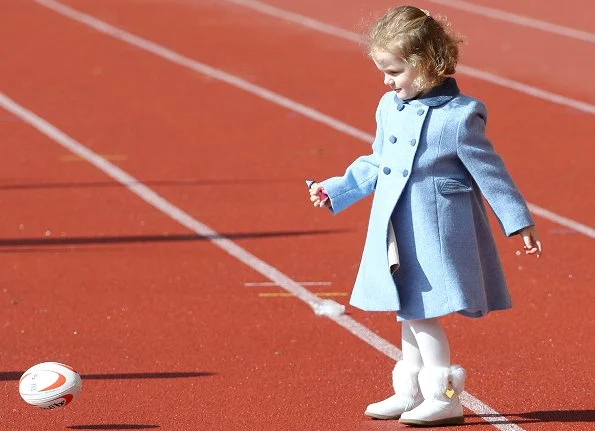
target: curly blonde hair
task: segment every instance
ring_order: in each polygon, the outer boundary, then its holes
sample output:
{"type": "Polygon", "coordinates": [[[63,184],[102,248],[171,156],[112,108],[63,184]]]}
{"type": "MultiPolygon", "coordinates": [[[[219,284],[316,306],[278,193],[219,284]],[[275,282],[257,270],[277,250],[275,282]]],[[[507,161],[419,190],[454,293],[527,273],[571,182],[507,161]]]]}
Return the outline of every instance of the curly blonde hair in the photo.
{"type": "Polygon", "coordinates": [[[393,53],[398,50],[404,61],[411,66],[419,73],[419,77],[415,80],[414,85],[421,90],[426,90],[442,83],[448,75],[454,75],[459,56],[458,44],[462,42],[461,38],[452,33],[448,22],[445,17],[432,17],[424,10],[411,6],[400,6],[390,10],[370,27],[369,36],[369,48],[368,53],[371,57],[377,51],[384,51],[393,53]]]}

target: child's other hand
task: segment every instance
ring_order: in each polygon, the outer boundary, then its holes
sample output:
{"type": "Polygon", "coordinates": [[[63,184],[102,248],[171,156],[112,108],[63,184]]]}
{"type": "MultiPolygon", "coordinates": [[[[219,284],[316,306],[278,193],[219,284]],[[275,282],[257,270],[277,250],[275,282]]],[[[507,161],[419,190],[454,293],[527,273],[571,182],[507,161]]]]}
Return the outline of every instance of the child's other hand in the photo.
{"type": "Polygon", "coordinates": [[[536,257],[539,258],[542,252],[542,245],[538,237],[537,231],[534,226],[531,226],[520,230],[519,234],[521,235],[524,245],[525,254],[528,255],[536,254],[536,257]]]}
{"type": "Polygon", "coordinates": [[[330,200],[324,191],[323,187],[319,183],[314,183],[309,187],[310,199],[315,207],[323,207],[330,208],[331,205],[330,200]]]}

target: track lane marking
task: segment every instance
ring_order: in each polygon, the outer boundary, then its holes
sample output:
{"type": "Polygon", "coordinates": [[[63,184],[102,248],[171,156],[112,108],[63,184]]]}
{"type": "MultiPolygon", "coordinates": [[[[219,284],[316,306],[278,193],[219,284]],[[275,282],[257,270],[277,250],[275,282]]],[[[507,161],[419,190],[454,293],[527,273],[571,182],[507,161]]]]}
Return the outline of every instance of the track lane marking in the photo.
{"type": "MultiPolygon", "coordinates": [[[[117,39],[151,53],[157,56],[245,91],[302,115],[310,119],[328,126],[342,133],[368,143],[373,142],[374,136],[323,113],[238,77],[184,56],[163,46],[127,32],[89,15],[76,10],[53,0],[34,0],[39,4],[67,17],[79,22],[117,39]]],[[[575,230],[591,238],[595,238],[595,229],[560,215],[534,204],[529,207],[538,210],[535,214],[550,221],[575,230]]],[[[595,113],[595,106],[589,105],[594,113],[595,113]]],[[[227,0],[231,1],[245,1],[243,0],[227,0]]]]}
{"type": "MultiPolygon", "coordinates": [[[[68,155],[61,155],[58,159],[62,162],[76,162],[85,161],[85,160],[75,155],[71,154],[66,154],[68,155]]],[[[128,159],[129,158],[125,155],[102,155],[104,154],[100,155],[100,156],[107,160],[116,161],[124,161],[128,159]]]]}
{"type": "MultiPolygon", "coordinates": [[[[507,22],[583,41],[595,43],[595,34],[580,30],[524,16],[517,14],[483,6],[476,5],[469,2],[458,0],[426,0],[430,2],[442,5],[448,8],[458,9],[466,12],[484,16],[488,18],[507,22]]],[[[268,14],[276,16],[290,21],[299,22],[303,25],[332,34],[340,35],[344,38],[358,43],[364,40],[362,37],[355,33],[316,20],[299,14],[294,12],[288,11],[258,0],[224,0],[240,5],[268,14]]]]}
{"type": "Polygon", "coordinates": [[[537,19],[485,6],[478,5],[462,0],[428,0],[429,2],[442,5],[449,8],[452,8],[498,20],[508,22],[522,26],[583,41],[593,43],[595,43],[595,34],[573,28],[560,25],[537,19]]]}
{"type": "MultiPolygon", "coordinates": [[[[250,287],[272,287],[277,286],[275,283],[271,282],[246,282],[243,286],[250,287]]],[[[332,282],[326,282],[322,281],[318,282],[317,281],[309,282],[299,281],[295,281],[299,284],[303,286],[328,286],[332,285],[332,282]]]]}
{"type": "MultiPolygon", "coordinates": [[[[190,230],[203,237],[230,255],[305,302],[313,309],[324,302],[311,292],[274,267],[218,233],[168,201],[123,170],[100,156],[48,122],[0,92],[0,106],[17,116],[51,140],[82,158],[128,189],[144,201],[190,230]]],[[[366,343],[395,361],[401,359],[402,355],[398,348],[363,325],[343,313],[338,316],[326,316],[366,343]]],[[[464,392],[460,395],[462,404],[495,427],[503,431],[524,431],[524,430],[469,393],[464,392]]]]}
{"type": "MultiPolygon", "coordinates": [[[[294,297],[294,294],[289,292],[264,292],[258,294],[259,297],[268,298],[277,298],[294,297]]],[[[342,297],[349,296],[349,292],[314,292],[315,295],[319,297],[342,297]]]]}
{"type": "MultiPolygon", "coordinates": [[[[283,288],[311,306],[319,304],[321,300],[308,290],[278,270],[196,219],[181,209],[177,207],[122,169],[103,158],[39,116],[17,103],[0,91],[0,106],[17,116],[44,135],[53,141],[82,158],[149,204],[193,232],[209,241],[275,284],[283,288]]],[[[368,328],[347,316],[342,316],[332,319],[352,333],[386,355],[396,360],[400,358],[400,350],[385,340],[378,336],[368,328]]]]}
{"type": "MultiPolygon", "coordinates": [[[[519,92],[537,98],[576,109],[591,114],[595,114],[595,105],[546,91],[542,89],[472,67],[459,64],[457,67],[457,72],[462,74],[519,92]]],[[[298,24],[326,34],[348,40],[360,44],[365,43],[365,38],[353,32],[292,12],[281,9],[256,0],[224,0],[277,18],[298,24]]],[[[35,0],[44,3],[54,0],[35,0]]]]}

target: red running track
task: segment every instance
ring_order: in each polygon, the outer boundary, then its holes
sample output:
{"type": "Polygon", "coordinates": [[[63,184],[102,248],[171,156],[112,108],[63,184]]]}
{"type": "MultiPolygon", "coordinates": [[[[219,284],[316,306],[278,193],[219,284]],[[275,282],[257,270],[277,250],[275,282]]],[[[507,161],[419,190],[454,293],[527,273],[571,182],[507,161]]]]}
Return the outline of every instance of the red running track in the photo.
{"type": "MultiPolygon", "coordinates": [[[[96,168],[76,157],[5,109],[0,114],[3,155],[0,174],[2,281],[0,298],[3,320],[0,381],[3,399],[0,430],[123,429],[206,430],[385,430],[404,427],[396,423],[370,420],[361,415],[366,404],[389,394],[392,360],[293,297],[264,295],[284,292],[278,287],[248,287],[244,284],[269,280],[144,202],[96,168]],[[47,359],[74,365],[83,376],[83,393],[68,408],[51,412],[37,411],[20,401],[17,389],[21,371],[47,359]]],[[[309,208],[302,179],[339,173],[349,161],[366,150],[365,143],[257,97],[105,35],[28,0],[1,3],[0,25],[8,35],[0,50],[7,66],[0,69],[0,91],[134,176],[181,209],[297,281],[327,281],[332,285],[311,287],[346,305],[363,244],[369,201],[336,218],[309,208]]],[[[496,232],[515,307],[476,321],[453,315],[444,319],[455,361],[468,369],[467,391],[506,418],[494,424],[509,430],[589,430],[593,422],[593,327],[587,310],[593,299],[592,238],[537,217],[546,252],[540,262],[515,256],[518,243],[496,232]]],[[[200,62],[237,76],[371,133],[375,106],[383,88],[374,69],[356,44],[225,1],[138,1],[89,0],[63,3],[200,62]]],[[[590,147],[594,116],[463,75],[457,78],[465,92],[484,99],[490,111],[489,133],[529,202],[587,225],[593,225],[590,147]]],[[[595,94],[593,83],[574,78],[573,71],[594,68],[591,45],[421,2],[419,6],[446,13],[469,40],[462,63],[589,103],[595,94]],[[559,77],[548,73],[551,57],[522,47],[537,40],[548,46],[560,46],[559,77]],[[497,40],[483,38],[498,32],[515,43],[513,53],[496,49],[497,40]]],[[[277,1],[269,3],[351,30],[389,6],[389,2],[299,2],[277,1]]],[[[348,307],[348,315],[398,347],[400,330],[391,313],[367,313],[348,307]]],[[[486,430],[495,428],[467,409],[467,423],[486,430]]],[[[533,17],[556,22],[545,8],[533,17]]],[[[587,25],[565,17],[561,25],[587,25]]],[[[491,5],[515,12],[517,6],[491,5]]]]}

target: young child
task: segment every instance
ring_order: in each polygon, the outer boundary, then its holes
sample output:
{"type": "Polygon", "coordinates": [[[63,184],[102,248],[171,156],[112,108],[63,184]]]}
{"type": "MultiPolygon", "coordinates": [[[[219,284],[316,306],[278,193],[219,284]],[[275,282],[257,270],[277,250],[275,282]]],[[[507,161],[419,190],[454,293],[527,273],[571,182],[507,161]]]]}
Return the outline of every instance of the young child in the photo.
{"type": "Polygon", "coordinates": [[[397,419],[406,424],[428,426],[463,423],[463,412],[459,397],[464,388],[465,370],[450,362],[449,344],[438,318],[456,312],[469,317],[481,317],[491,311],[511,308],[510,298],[482,198],[487,200],[507,236],[520,235],[526,254],[540,256],[542,248],[525,202],[485,134],[486,108],[480,101],[461,94],[455,79],[446,76],[454,74],[458,58],[458,40],[449,33],[447,26],[419,8],[404,6],[391,9],[371,27],[369,54],[390,89],[380,100],[376,114],[377,130],[371,154],[359,157],[347,169],[345,175],[310,184],[310,199],[316,207],[327,207],[336,214],[374,191],[374,196],[363,254],[350,302],[352,306],[371,311],[397,311],[397,321],[402,321],[402,360],[398,361],[392,373],[395,394],[385,400],[369,405],[364,414],[378,419],[397,419]],[[399,267],[393,274],[389,267],[389,241],[398,243],[399,267]]]}

